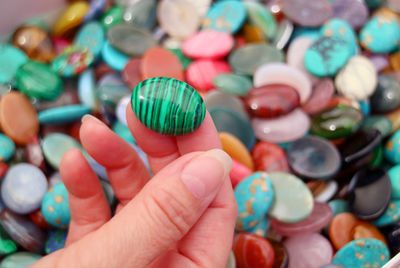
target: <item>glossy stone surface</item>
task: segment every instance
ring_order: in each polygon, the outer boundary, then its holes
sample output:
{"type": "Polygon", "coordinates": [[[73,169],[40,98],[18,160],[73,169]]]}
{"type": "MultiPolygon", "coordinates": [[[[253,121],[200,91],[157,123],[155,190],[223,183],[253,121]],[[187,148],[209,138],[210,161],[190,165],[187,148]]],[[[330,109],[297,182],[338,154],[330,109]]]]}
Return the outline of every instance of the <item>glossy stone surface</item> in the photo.
{"type": "Polygon", "coordinates": [[[400,129],[393,134],[387,142],[384,151],[384,155],[387,160],[394,164],[400,164],[400,129]]]}
{"type": "Polygon", "coordinates": [[[51,65],[53,70],[59,74],[64,77],[70,77],[75,75],[81,73],[87,69],[89,65],[91,65],[94,60],[94,55],[90,51],[85,48],[83,48],[76,46],[71,46],[66,48],[63,52],[54,59],[51,65]]]}
{"type": "Polygon", "coordinates": [[[286,239],[283,243],[288,252],[289,258],[289,264],[288,268],[318,268],[323,265],[330,263],[333,255],[333,251],[332,247],[327,239],[321,235],[317,233],[310,233],[308,234],[302,234],[286,239]]]}
{"type": "Polygon", "coordinates": [[[102,49],[101,54],[103,59],[109,66],[118,71],[122,71],[129,60],[128,56],[122,53],[113,47],[111,45],[108,41],[106,41],[102,49]]]}
{"type": "Polygon", "coordinates": [[[14,143],[10,138],[3,134],[0,134],[0,161],[7,161],[14,155],[15,151],[15,145],[14,143]]]}
{"type": "Polygon", "coordinates": [[[334,257],[332,262],[336,264],[342,264],[345,268],[362,267],[370,266],[371,267],[382,267],[389,259],[389,251],[386,245],[380,241],[372,238],[365,238],[350,242],[337,252],[334,257]]]}
{"type": "Polygon", "coordinates": [[[156,77],[148,79],[140,83],[134,90],[132,94],[132,109],[140,121],[146,126],[154,131],[167,135],[172,135],[176,136],[190,133],[194,131],[200,126],[204,119],[205,115],[205,106],[203,101],[199,94],[189,85],[181,81],[171,78],[156,77]],[[151,117],[148,116],[149,111],[151,111],[151,117]]]}
{"type": "Polygon", "coordinates": [[[60,230],[56,230],[50,231],[50,232],[46,241],[45,246],[45,250],[46,254],[49,254],[58,250],[64,248],[67,235],[67,231],[62,229],[58,229],[60,230]]]}
{"type": "Polygon", "coordinates": [[[327,109],[315,115],[312,119],[310,131],[314,134],[328,139],[337,139],[344,138],[348,136],[357,131],[361,124],[363,117],[362,112],[352,107],[339,105],[327,109]]]}
{"type": "MultiPolygon", "coordinates": [[[[79,47],[88,49],[94,56],[96,59],[100,54],[103,46],[105,42],[105,35],[104,30],[102,26],[99,22],[93,21],[92,22],[86,23],[79,31],[76,36],[74,40],[74,44],[79,47]]],[[[95,1],[90,1],[93,2],[95,1]]]]}
{"type": "Polygon", "coordinates": [[[283,2],[283,11],[286,16],[291,20],[296,23],[302,26],[310,27],[314,27],[322,25],[332,14],[332,7],[328,0],[319,0],[311,2],[307,1],[297,0],[288,0],[283,2]]]}
{"type": "Polygon", "coordinates": [[[303,181],[291,174],[282,172],[274,172],[269,174],[275,193],[275,201],[270,209],[268,214],[273,218],[282,222],[289,223],[295,223],[304,220],[311,214],[313,207],[313,199],[312,194],[303,181]]]}
{"type": "Polygon", "coordinates": [[[248,268],[252,267],[267,268],[272,268],[274,263],[274,251],[271,245],[268,240],[260,236],[254,234],[246,233],[240,233],[235,235],[233,243],[233,251],[235,255],[236,263],[236,268],[248,268]]]}
{"type": "Polygon", "coordinates": [[[126,111],[127,107],[130,103],[131,96],[129,95],[128,95],[121,98],[118,103],[115,110],[115,114],[118,120],[126,126],[128,126],[126,116],[126,111]]]}
{"type": "Polygon", "coordinates": [[[222,145],[223,150],[227,153],[228,153],[231,158],[234,159],[243,164],[251,170],[255,169],[254,168],[254,164],[251,156],[248,150],[244,144],[237,138],[234,136],[230,134],[225,132],[220,132],[219,135],[222,145]]]}
{"type": "Polygon", "coordinates": [[[65,229],[68,227],[70,220],[70,210],[68,200],[68,192],[66,188],[63,183],[59,183],[51,187],[48,191],[43,198],[42,202],[41,211],[43,216],[48,223],[53,226],[58,228],[65,229]]]}
{"type": "Polygon", "coordinates": [[[42,256],[34,253],[28,252],[19,252],[12,254],[3,259],[0,265],[0,268],[16,268],[14,267],[24,268],[29,266],[37,261],[42,258],[42,256]]]}
{"type": "Polygon", "coordinates": [[[217,75],[225,73],[231,73],[231,68],[227,62],[220,60],[196,60],[191,63],[188,67],[186,71],[186,78],[188,83],[193,86],[196,90],[200,91],[204,91],[206,92],[210,90],[214,87],[213,82],[214,79],[217,75]]]}
{"type": "Polygon", "coordinates": [[[332,3],[333,12],[333,16],[344,20],[348,22],[353,28],[358,29],[367,21],[369,13],[368,9],[365,3],[357,0],[337,0],[332,3]]]}
{"type": "Polygon", "coordinates": [[[246,106],[248,110],[253,116],[269,118],[270,117],[275,117],[286,114],[298,107],[300,103],[300,99],[299,95],[295,89],[289,86],[281,84],[272,84],[268,85],[255,88],[251,89],[247,95],[245,100],[246,106]]]}
{"type": "Polygon", "coordinates": [[[124,8],[124,7],[119,5],[115,5],[110,8],[101,16],[100,21],[102,25],[106,30],[110,28],[115,25],[119,24],[123,22],[124,8]]]}
{"type": "Polygon", "coordinates": [[[388,170],[388,174],[391,181],[392,193],[392,199],[399,200],[400,198],[400,165],[395,165],[397,166],[394,166],[388,170]]]}
{"type": "Polygon", "coordinates": [[[245,108],[243,101],[236,96],[217,90],[212,90],[208,92],[207,92],[205,96],[204,97],[204,101],[207,109],[209,109],[216,106],[222,106],[233,110],[241,115],[248,120],[249,116],[245,108]]]}
{"type": "Polygon", "coordinates": [[[131,58],[127,63],[122,71],[122,77],[125,82],[130,88],[134,88],[135,87],[142,81],[141,72],[140,67],[141,69],[141,58],[131,58]]]}
{"type": "Polygon", "coordinates": [[[366,129],[364,130],[373,129],[377,130],[381,133],[382,137],[385,137],[389,135],[392,129],[392,124],[390,120],[387,117],[379,115],[374,115],[372,116],[368,116],[363,122],[361,129],[366,129]]]}
{"type": "Polygon", "coordinates": [[[58,18],[53,28],[53,36],[68,36],[69,32],[81,24],[86,14],[89,9],[89,4],[84,1],[77,1],[79,2],[72,3],[68,6],[58,18]]]}
{"type": "Polygon", "coordinates": [[[5,209],[0,212],[0,223],[5,230],[9,234],[13,241],[17,242],[21,247],[29,251],[37,253],[42,253],[46,237],[44,232],[36,225],[30,221],[27,217],[15,214],[7,209],[5,209]]]}
{"type": "Polygon", "coordinates": [[[334,216],[331,221],[329,227],[329,237],[332,243],[336,250],[338,250],[348,243],[353,240],[353,232],[352,234],[353,229],[359,220],[351,213],[345,212],[344,213],[340,213],[334,216]]]}
{"type": "Polygon", "coordinates": [[[178,80],[185,81],[183,66],[177,57],[170,51],[164,48],[160,47],[153,47],[146,51],[143,56],[141,60],[140,67],[141,76],[143,80],[150,78],[157,77],[165,77],[174,78],[178,80]]]}
{"type": "Polygon", "coordinates": [[[349,24],[345,21],[339,18],[331,18],[329,21],[325,22],[323,26],[321,27],[320,32],[322,35],[328,37],[332,36],[336,36],[342,38],[347,41],[348,44],[350,49],[350,54],[353,56],[357,54],[357,51],[358,47],[356,34],[355,32],[349,24]]]}
{"type": "Polygon", "coordinates": [[[241,163],[233,159],[232,160],[232,164],[233,162],[232,168],[229,174],[231,183],[232,183],[232,187],[234,187],[240,182],[253,173],[254,172],[241,163]]]}
{"type": "Polygon", "coordinates": [[[373,222],[374,225],[380,227],[392,224],[398,222],[400,218],[400,201],[398,200],[391,200],[386,210],[382,216],[381,216],[373,222]]]}
{"type": "Polygon", "coordinates": [[[14,77],[18,68],[22,65],[28,61],[28,58],[23,51],[11,45],[4,43],[0,43],[0,83],[9,83],[14,77]]]}
{"type": "Polygon", "coordinates": [[[246,95],[252,87],[252,81],[246,76],[234,74],[222,74],[215,76],[215,77],[213,81],[214,86],[218,89],[229,94],[241,96],[246,96],[246,95]]]}
{"type": "Polygon", "coordinates": [[[335,146],[334,146],[329,142],[321,138],[313,136],[306,136],[291,143],[287,149],[287,156],[290,167],[298,176],[313,179],[328,179],[334,176],[339,170],[341,166],[341,158],[339,153],[335,146]]]}
{"type": "Polygon", "coordinates": [[[332,199],[332,198],[337,192],[339,187],[337,182],[333,180],[328,180],[330,181],[317,181],[322,184],[321,185],[322,187],[313,192],[314,198],[315,201],[322,202],[326,202],[332,199]]]}
{"type": "Polygon", "coordinates": [[[352,211],[359,219],[366,220],[373,220],[379,218],[385,211],[389,205],[391,193],[391,185],[389,177],[385,171],[381,169],[362,169],[355,174],[352,179],[349,186],[349,204],[352,211]]]}
{"type": "Polygon", "coordinates": [[[114,114],[116,108],[119,101],[124,97],[132,94],[132,89],[128,88],[125,84],[120,74],[116,72],[110,73],[102,77],[99,81],[97,85],[97,90],[96,92],[97,98],[109,114],[114,114]]]}
{"type": "Polygon", "coordinates": [[[277,23],[275,18],[270,10],[265,6],[259,3],[255,2],[250,2],[248,1],[244,3],[247,11],[248,19],[251,24],[260,28],[263,34],[264,38],[267,38],[271,40],[276,36],[277,30],[277,23]]]}
{"type": "Polygon", "coordinates": [[[11,238],[1,225],[0,226],[0,254],[1,256],[8,255],[16,251],[17,251],[17,245],[11,238]]]}
{"type": "Polygon", "coordinates": [[[385,244],[388,245],[384,236],[375,226],[368,222],[359,221],[354,227],[352,231],[354,240],[357,240],[363,238],[373,238],[379,240],[385,244]]]}
{"type": "Polygon", "coordinates": [[[83,104],[93,109],[93,110],[97,110],[98,106],[98,101],[96,97],[96,85],[95,74],[93,70],[89,69],[80,75],[78,82],[78,93],[79,101],[83,104]]]}
{"type": "Polygon", "coordinates": [[[273,143],[265,142],[258,142],[254,147],[252,151],[252,155],[254,162],[256,170],[261,171],[269,172],[280,171],[287,172],[289,171],[289,167],[286,156],[285,152],[282,148],[277,145],[273,143]]]}
{"type": "Polygon", "coordinates": [[[281,242],[278,242],[273,240],[269,240],[269,241],[273,248],[274,252],[274,264],[272,268],[286,268],[288,267],[289,259],[288,253],[286,249],[281,242]]]}
{"type": "Polygon", "coordinates": [[[238,216],[236,224],[236,231],[247,231],[259,223],[270,208],[274,199],[275,194],[270,179],[266,173],[258,172],[246,178],[237,185],[234,191],[235,196],[238,206],[238,216]]]}
{"type": "Polygon", "coordinates": [[[125,5],[125,10],[123,18],[125,22],[130,24],[136,27],[147,29],[152,29],[155,25],[157,21],[157,13],[156,15],[157,7],[157,0],[150,0],[148,1],[128,1],[125,5]]]}
{"type": "Polygon", "coordinates": [[[370,97],[371,106],[372,110],[377,113],[386,113],[395,110],[400,107],[400,82],[394,78],[384,74],[380,74],[378,80],[378,85],[374,94],[370,97]]]}
{"type": "Polygon", "coordinates": [[[85,105],[80,104],[76,105],[63,106],[44,110],[38,113],[38,117],[41,124],[55,124],[55,125],[68,123],[76,121],[82,119],[80,118],[86,114],[91,113],[91,108],[85,105]]]}
{"type": "Polygon", "coordinates": [[[335,92],[335,88],[333,83],[331,79],[327,78],[319,81],[314,85],[310,98],[302,105],[302,109],[307,113],[311,115],[318,113],[325,109],[328,105],[335,92]]]}

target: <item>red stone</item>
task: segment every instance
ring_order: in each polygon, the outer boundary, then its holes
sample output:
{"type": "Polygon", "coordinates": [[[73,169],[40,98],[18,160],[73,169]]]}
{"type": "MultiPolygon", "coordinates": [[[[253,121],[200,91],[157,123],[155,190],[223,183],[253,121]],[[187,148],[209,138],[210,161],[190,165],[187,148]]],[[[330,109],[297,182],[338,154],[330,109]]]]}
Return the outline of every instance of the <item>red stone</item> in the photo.
{"type": "Polygon", "coordinates": [[[269,241],[262,237],[255,234],[247,233],[240,233],[235,235],[233,245],[233,251],[235,256],[237,268],[272,268],[274,263],[274,251],[272,246],[269,241]]]}
{"type": "Polygon", "coordinates": [[[139,84],[142,81],[140,69],[141,63],[141,59],[139,58],[131,58],[125,66],[122,72],[122,77],[125,83],[132,89],[134,89],[138,83],[139,84]]]}
{"type": "Polygon", "coordinates": [[[25,148],[25,153],[27,162],[39,168],[43,171],[46,172],[46,168],[45,161],[39,141],[39,140],[37,135],[33,136],[32,137],[26,145],[25,148]]]}
{"type": "Polygon", "coordinates": [[[308,101],[302,106],[303,110],[309,114],[314,114],[319,112],[323,110],[327,107],[333,96],[335,91],[334,85],[331,79],[327,78],[316,82],[318,83],[314,86],[312,94],[308,101]]]}
{"type": "Polygon", "coordinates": [[[33,223],[34,223],[41,228],[47,230],[51,229],[51,226],[47,223],[42,214],[40,209],[39,209],[35,211],[30,213],[29,216],[29,217],[33,223]]]}
{"type": "Polygon", "coordinates": [[[8,170],[8,165],[6,163],[2,162],[0,162],[0,179],[2,179],[4,177],[8,170]]]}
{"type": "Polygon", "coordinates": [[[290,171],[286,156],[284,150],[276,144],[268,142],[258,142],[254,147],[252,151],[252,155],[254,162],[256,171],[276,172],[279,171],[288,172],[290,171]]]}
{"type": "Polygon", "coordinates": [[[245,99],[245,105],[248,110],[253,116],[260,117],[268,118],[275,117],[286,114],[292,111],[300,105],[300,97],[296,89],[287,85],[275,84],[271,84],[251,89],[247,95],[245,99]]]}
{"type": "Polygon", "coordinates": [[[186,73],[187,82],[198,91],[208,91],[214,88],[213,79],[219,74],[226,73],[230,73],[231,69],[228,63],[224,61],[220,60],[196,60],[191,63],[188,67],[186,73]]]}

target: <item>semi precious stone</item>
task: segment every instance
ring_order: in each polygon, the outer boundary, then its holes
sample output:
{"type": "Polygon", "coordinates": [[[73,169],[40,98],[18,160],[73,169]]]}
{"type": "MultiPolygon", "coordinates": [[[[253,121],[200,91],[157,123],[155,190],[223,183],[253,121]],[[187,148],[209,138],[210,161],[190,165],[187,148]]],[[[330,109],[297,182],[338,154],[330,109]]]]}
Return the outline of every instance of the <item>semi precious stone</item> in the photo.
{"type": "Polygon", "coordinates": [[[141,58],[131,58],[127,63],[122,71],[122,77],[125,82],[129,88],[133,88],[135,87],[142,81],[141,72],[140,67],[141,69],[141,58]]]}
{"type": "Polygon", "coordinates": [[[105,35],[104,30],[102,26],[99,22],[94,21],[87,23],[79,30],[74,40],[74,43],[76,46],[88,49],[94,56],[96,59],[100,54],[103,46],[105,42],[105,35]]]}
{"type": "Polygon", "coordinates": [[[353,240],[353,235],[352,231],[355,226],[359,220],[351,213],[347,212],[343,212],[345,213],[340,213],[334,216],[330,223],[329,228],[329,237],[334,247],[338,250],[349,242],[353,240]]]}
{"type": "Polygon", "coordinates": [[[274,263],[274,251],[272,246],[266,238],[254,234],[246,233],[240,233],[235,235],[233,243],[233,251],[235,255],[236,263],[236,268],[248,268],[252,267],[267,268],[272,268],[274,263]]]}
{"type": "Polygon", "coordinates": [[[187,82],[197,90],[201,92],[201,91],[206,92],[214,88],[213,81],[217,75],[225,73],[231,73],[231,68],[229,64],[225,61],[221,60],[208,60],[204,59],[202,60],[197,60],[192,62],[188,67],[186,71],[186,78],[187,82]]]}
{"type": "Polygon", "coordinates": [[[400,104],[400,85],[399,81],[392,77],[384,74],[380,74],[378,78],[378,85],[374,94],[370,97],[371,106],[372,110],[377,113],[385,113],[390,112],[399,108],[400,104]]]}
{"type": "Polygon", "coordinates": [[[352,231],[353,236],[354,240],[360,239],[363,238],[374,238],[381,241],[387,245],[387,242],[384,236],[375,226],[368,222],[362,221],[358,222],[358,224],[357,222],[352,231]]]}
{"type": "Polygon", "coordinates": [[[285,15],[294,22],[303,26],[310,27],[314,27],[322,25],[325,21],[331,17],[332,13],[332,7],[331,3],[327,0],[316,0],[312,1],[294,0],[285,0],[282,7],[285,15]]]}
{"type": "Polygon", "coordinates": [[[244,2],[248,15],[248,19],[251,24],[259,27],[265,37],[271,40],[276,36],[277,30],[277,23],[275,18],[270,10],[265,6],[259,3],[255,2],[251,2],[247,1],[248,2],[244,2]]]}
{"type": "Polygon", "coordinates": [[[0,265],[0,268],[16,268],[14,267],[24,268],[29,266],[37,261],[43,257],[41,255],[29,252],[17,252],[10,255],[3,259],[0,265]]]}
{"type": "Polygon", "coordinates": [[[260,171],[271,172],[280,171],[287,172],[289,171],[289,167],[285,152],[281,147],[273,143],[265,142],[258,142],[254,147],[252,151],[252,155],[254,162],[256,170],[260,171]]]}
{"type": "Polygon", "coordinates": [[[221,106],[232,109],[233,110],[241,115],[245,118],[249,117],[242,100],[241,100],[236,96],[217,90],[211,90],[205,95],[204,100],[207,109],[209,109],[216,106],[221,106]]]}
{"type": "Polygon", "coordinates": [[[0,134],[0,161],[7,161],[14,155],[16,147],[15,146],[14,142],[7,136],[3,134],[0,134]]]}
{"type": "Polygon", "coordinates": [[[384,155],[387,160],[394,164],[400,164],[400,130],[398,130],[392,135],[386,143],[384,151],[384,155]]]}
{"type": "Polygon", "coordinates": [[[158,77],[148,79],[140,83],[133,91],[131,101],[133,111],[141,122],[147,127],[162,134],[175,136],[187,134],[193,132],[200,126],[204,119],[205,115],[205,106],[203,101],[199,94],[189,85],[181,81],[171,78],[158,77]]]}
{"type": "Polygon", "coordinates": [[[333,18],[328,21],[321,27],[320,31],[323,36],[337,36],[343,38],[347,41],[350,48],[350,53],[352,56],[357,54],[358,49],[357,42],[357,38],[355,32],[349,24],[345,21],[339,18],[333,18]]]}
{"type": "Polygon", "coordinates": [[[53,70],[59,74],[64,77],[70,77],[81,73],[86,70],[88,66],[92,64],[94,60],[94,56],[92,52],[86,48],[75,46],[69,46],[59,55],[52,61],[51,66],[53,70]]]}
{"type": "Polygon", "coordinates": [[[15,75],[17,70],[20,66],[28,61],[28,58],[23,51],[11,45],[4,43],[0,43],[0,83],[7,83],[11,82],[15,75]]]}
{"type": "Polygon", "coordinates": [[[57,20],[53,28],[53,35],[59,37],[63,36],[66,37],[71,35],[71,31],[82,23],[84,18],[86,14],[89,9],[89,4],[84,1],[80,1],[73,3],[69,4],[67,8],[63,12],[62,14],[57,17],[57,20]]]}
{"type": "Polygon", "coordinates": [[[361,1],[355,0],[336,0],[332,2],[333,13],[333,17],[341,18],[349,23],[353,28],[358,29],[367,21],[369,13],[368,9],[365,3],[361,1]]]}
{"type": "Polygon", "coordinates": [[[311,115],[315,114],[322,111],[323,110],[327,107],[335,92],[335,88],[333,83],[331,79],[327,78],[326,79],[318,80],[320,81],[316,82],[314,86],[310,97],[307,102],[302,105],[302,109],[307,113],[311,115]]]}
{"type": "Polygon", "coordinates": [[[399,200],[400,198],[400,165],[397,165],[392,167],[388,170],[388,174],[389,176],[391,181],[392,193],[392,199],[399,200]]]}
{"type": "Polygon", "coordinates": [[[224,132],[220,132],[219,135],[222,145],[223,150],[230,155],[231,158],[236,160],[243,164],[251,170],[255,169],[254,168],[254,164],[250,154],[248,150],[244,144],[237,138],[231,134],[229,133],[224,132]]]}
{"type": "Polygon", "coordinates": [[[45,250],[46,254],[49,254],[58,250],[64,248],[67,235],[67,230],[61,229],[57,229],[59,230],[54,230],[50,231],[47,239],[45,245],[45,250]]]}
{"type": "Polygon", "coordinates": [[[91,113],[92,109],[86,105],[79,104],[75,105],[62,106],[45,110],[38,113],[39,122],[42,124],[52,124],[57,125],[69,123],[79,120],[86,114],[91,113]]]}
{"type": "Polygon", "coordinates": [[[183,67],[181,63],[176,55],[170,51],[162,47],[153,47],[146,51],[141,59],[140,66],[140,70],[141,76],[143,80],[150,78],[157,77],[166,77],[173,78],[179,80],[184,81],[184,72],[183,67]]]}
{"type": "Polygon", "coordinates": [[[43,198],[41,207],[41,211],[44,218],[49,224],[55,227],[63,229],[67,229],[71,218],[69,205],[68,200],[68,192],[66,188],[63,183],[59,183],[51,187],[48,191],[43,198]]]}
{"type": "Polygon", "coordinates": [[[400,201],[398,200],[391,200],[386,210],[382,216],[381,216],[373,222],[374,225],[380,227],[392,224],[398,222],[400,218],[400,201]]]}
{"type": "Polygon", "coordinates": [[[249,91],[252,87],[252,81],[246,76],[234,74],[220,74],[216,76],[215,77],[213,83],[216,88],[220,90],[229,94],[241,96],[245,96],[249,91]]]}
{"type": "Polygon", "coordinates": [[[381,115],[371,115],[373,116],[368,116],[363,122],[361,129],[365,129],[365,130],[369,129],[373,129],[377,130],[381,133],[382,137],[385,137],[389,135],[392,129],[392,124],[390,120],[386,117],[381,115]]]}

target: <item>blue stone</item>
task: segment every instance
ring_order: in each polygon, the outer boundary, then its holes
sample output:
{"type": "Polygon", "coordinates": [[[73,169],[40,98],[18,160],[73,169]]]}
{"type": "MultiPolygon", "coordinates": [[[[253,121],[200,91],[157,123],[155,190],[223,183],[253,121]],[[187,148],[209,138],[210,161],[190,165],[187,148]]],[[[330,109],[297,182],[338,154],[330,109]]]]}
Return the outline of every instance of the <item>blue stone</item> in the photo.
{"type": "Polygon", "coordinates": [[[130,105],[131,98],[129,94],[128,96],[122,97],[119,101],[116,107],[115,112],[116,116],[120,122],[124,124],[125,126],[129,125],[127,124],[126,115],[126,110],[129,103],[130,105]]]}
{"type": "Polygon", "coordinates": [[[67,234],[67,230],[61,229],[57,229],[59,230],[51,230],[48,235],[48,237],[45,244],[45,250],[46,254],[49,254],[58,250],[64,248],[66,240],[67,234]]]}
{"type": "Polygon", "coordinates": [[[13,141],[7,136],[3,134],[0,134],[0,161],[7,161],[14,155],[15,151],[15,145],[13,141]]]}
{"type": "Polygon", "coordinates": [[[42,201],[42,205],[41,210],[43,216],[46,221],[51,225],[58,228],[65,229],[68,227],[70,220],[70,210],[68,200],[68,192],[66,188],[63,183],[59,183],[50,189],[45,195],[42,201]]]}
{"type": "Polygon", "coordinates": [[[387,142],[384,151],[384,155],[387,160],[394,164],[400,164],[400,129],[393,134],[387,142]]]}
{"type": "Polygon", "coordinates": [[[77,47],[86,48],[91,52],[96,59],[100,54],[105,41],[105,35],[104,30],[102,26],[99,22],[94,21],[86,24],[80,29],[75,38],[74,43],[77,47]]]}
{"type": "Polygon", "coordinates": [[[338,214],[346,212],[350,212],[350,208],[348,203],[346,200],[340,199],[336,199],[328,202],[328,203],[332,210],[334,216],[338,214]]]}
{"type": "Polygon", "coordinates": [[[320,27],[313,28],[303,27],[296,27],[293,34],[292,33],[291,39],[292,41],[297,38],[302,37],[306,37],[311,39],[315,41],[321,37],[320,28],[320,27]]]}
{"type": "Polygon", "coordinates": [[[365,117],[366,117],[370,114],[371,110],[371,106],[369,100],[361,100],[363,101],[359,101],[361,111],[362,111],[365,117]]]}
{"type": "Polygon", "coordinates": [[[109,66],[118,71],[122,71],[125,66],[129,60],[130,58],[126,55],[120,52],[116,49],[107,41],[106,41],[101,51],[103,59],[109,66]]]}
{"type": "Polygon", "coordinates": [[[331,19],[324,24],[325,25],[320,28],[321,35],[329,37],[330,36],[337,36],[347,41],[351,49],[351,56],[353,56],[357,54],[357,37],[353,29],[345,20],[338,18],[333,18],[335,19],[331,19]]]}
{"type": "Polygon", "coordinates": [[[80,75],[78,82],[78,95],[80,102],[95,111],[98,107],[98,101],[96,95],[96,82],[94,73],[92,69],[89,69],[80,75]]]}
{"type": "Polygon", "coordinates": [[[373,222],[374,225],[379,227],[391,224],[396,222],[399,221],[400,217],[400,200],[392,200],[389,204],[387,209],[386,210],[383,215],[373,222]]]}
{"type": "Polygon", "coordinates": [[[107,2],[107,0],[91,0],[90,3],[89,9],[84,18],[84,22],[90,21],[96,18],[101,15],[106,6],[107,2]]]}
{"type": "Polygon", "coordinates": [[[79,104],[74,105],[61,106],[52,108],[42,111],[38,113],[39,122],[42,124],[51,124],[55,125],[62,124],[71,123],[81,119],[85,114],[90,114],[92,110],[91,108],[85,105],[79,104]]]}

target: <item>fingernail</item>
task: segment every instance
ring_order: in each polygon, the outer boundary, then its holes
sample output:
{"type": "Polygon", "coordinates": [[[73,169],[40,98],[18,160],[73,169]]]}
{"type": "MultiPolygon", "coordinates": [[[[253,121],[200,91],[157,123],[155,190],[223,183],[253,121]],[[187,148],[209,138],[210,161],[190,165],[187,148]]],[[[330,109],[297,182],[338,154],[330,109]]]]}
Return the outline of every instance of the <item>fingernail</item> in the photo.
{"type": "Polygon", "coordinates": [[[99,119],[94,116],[90,114],[85,114],[81,119],[81,123],[82,123],[90,119],[90,120],[94,120],[92,121],[98,123],[103,124],[103,122],[99,120],[99,119]]]}
{"type": "Polygon", "coordinates": [[[214,149],[203,153],[195,158],[189,163],[186,165],[181,174],[182,181],[185,185],[192,193],[192,194],[198,198],[204,198],[213,193],[222,183],[224,179],[229,173],[232,167],[232,161],[228,154],[219,149],[214,149]]]}

